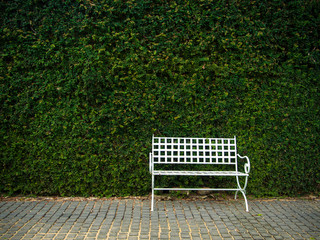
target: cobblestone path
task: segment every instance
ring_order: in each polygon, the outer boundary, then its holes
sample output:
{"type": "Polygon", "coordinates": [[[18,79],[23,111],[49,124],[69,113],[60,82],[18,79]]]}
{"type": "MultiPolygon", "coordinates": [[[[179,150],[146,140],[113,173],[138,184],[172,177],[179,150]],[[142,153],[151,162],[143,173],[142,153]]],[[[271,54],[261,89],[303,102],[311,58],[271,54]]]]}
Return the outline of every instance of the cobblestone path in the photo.
{"type": "Polygon", "coordinates": [[[252,239],[256,240],[263,239],[320,239],[320,200],[293,200],[289,201],[273,200],[257,200],[249,201],[249,213],[245,212],[244,202],[240,200],[236,201],[198,201],[179,200],[169,201],[157,201],[154,212],[150,212],[150,201],[133,199],[113,199],[115,200],[57,201],[0,201],[0,239],[105,239],[219,239],[252,239]]]}

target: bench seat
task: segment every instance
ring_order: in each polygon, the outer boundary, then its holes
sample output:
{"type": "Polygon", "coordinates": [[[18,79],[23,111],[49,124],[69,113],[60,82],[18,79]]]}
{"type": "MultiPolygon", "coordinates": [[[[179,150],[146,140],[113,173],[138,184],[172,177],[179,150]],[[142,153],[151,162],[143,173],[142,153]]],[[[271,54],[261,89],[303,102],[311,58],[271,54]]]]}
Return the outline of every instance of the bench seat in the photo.
{"type": "Polygon", "coordinates": [[[250,176],[248,175],[250,174],[241,172],[233,171],[179,171],[169,170],[171,171],[163,170],[154,170],[153,173],[155,175],[166,175],[185,176],[250,176]]]}

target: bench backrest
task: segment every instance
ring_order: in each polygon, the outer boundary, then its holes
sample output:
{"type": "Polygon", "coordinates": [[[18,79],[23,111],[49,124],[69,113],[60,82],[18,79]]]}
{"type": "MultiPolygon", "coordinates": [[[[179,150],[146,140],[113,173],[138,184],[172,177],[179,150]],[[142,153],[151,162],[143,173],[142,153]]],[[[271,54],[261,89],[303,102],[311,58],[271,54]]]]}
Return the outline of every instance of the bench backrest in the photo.
{"type": "Polygon", "coordinates": [[[233,165],[237,165],[237,156],[236,137],[232,138],[189,138],[167,137],[153,137],[152,144],[152,156],[154,164],[212,164],[233,165]]]}

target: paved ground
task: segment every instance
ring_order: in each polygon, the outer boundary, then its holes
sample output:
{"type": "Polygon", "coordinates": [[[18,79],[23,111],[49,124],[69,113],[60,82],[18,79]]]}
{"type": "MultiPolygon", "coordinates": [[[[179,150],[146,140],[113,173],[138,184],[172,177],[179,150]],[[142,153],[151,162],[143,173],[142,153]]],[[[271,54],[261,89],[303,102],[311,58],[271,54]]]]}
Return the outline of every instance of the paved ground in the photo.
{"type": "Polygon", "coordinates": [[[320,200],[293,200],[289,201],[271,200],[249,200],[249,213],[245,212],[244,200],[232,201],[199,200],[191,201],[187,200],[157,201],[154,212],[150,212],[150,201],[138,199],[87,200],[83,201],[67,200],[60,201],[25,201],[0,201],[0,239],[141,239],[274,239],[320,239],[320,200]]]}

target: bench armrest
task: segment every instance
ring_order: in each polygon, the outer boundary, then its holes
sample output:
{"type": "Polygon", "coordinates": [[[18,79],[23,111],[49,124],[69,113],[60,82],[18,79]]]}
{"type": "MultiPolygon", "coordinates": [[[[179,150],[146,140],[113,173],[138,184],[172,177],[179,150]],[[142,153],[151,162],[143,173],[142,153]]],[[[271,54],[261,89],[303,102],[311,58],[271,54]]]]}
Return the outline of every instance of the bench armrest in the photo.
{"type": "Polygon", "coordinates": [[[150,151],[149,156],[149,172],[152,173],[152,154],[150,151]]]}
{"type": "Polygon", "coordinates": [[[246,158],[247,162],[247,163],[244,164],[244,167],[245,173],[249,173],[250,171],[250,161],[248,157],[246,156],[241,156],[238,154],[237,153],[238,157],[242,158],[246,158]]]}

